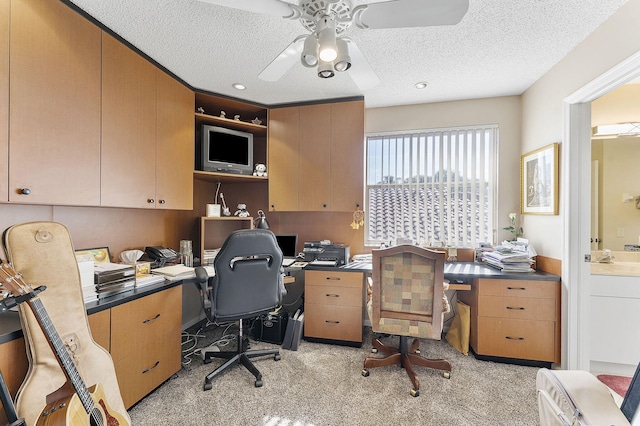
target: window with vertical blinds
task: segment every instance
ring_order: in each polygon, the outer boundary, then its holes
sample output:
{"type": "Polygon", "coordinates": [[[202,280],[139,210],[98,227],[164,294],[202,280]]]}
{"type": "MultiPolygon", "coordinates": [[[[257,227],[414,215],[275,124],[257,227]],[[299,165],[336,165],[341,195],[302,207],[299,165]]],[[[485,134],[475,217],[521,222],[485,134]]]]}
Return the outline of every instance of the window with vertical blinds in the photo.
{"type": "Polygon", "coordinates": [[[451,247],[475,247],[481,242],[492,242],[496,218],[498,125],[489,125],[459,128],[426,130],[408,133],[384,134],[367,134],[366,219],[365,244],[395,243],[397,239],[405,239],[420,244],[439,245],[444,244],[451,247]]]}

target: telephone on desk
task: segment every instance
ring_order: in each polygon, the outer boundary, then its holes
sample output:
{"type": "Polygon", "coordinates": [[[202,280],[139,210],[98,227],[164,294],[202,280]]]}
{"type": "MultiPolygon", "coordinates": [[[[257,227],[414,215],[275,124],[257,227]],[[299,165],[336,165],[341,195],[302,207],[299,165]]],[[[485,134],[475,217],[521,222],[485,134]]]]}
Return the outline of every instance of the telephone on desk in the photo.
{"type": "Polygon", "coordinates": [[[152,261],[153,263],[152,267],[161,267],[165,265],[170,263],[174,263],[180,260],[180,255],[174,250],[170,248],[166,248],[161,246],[150,246],[145,248],[145,257],[152,261]]]}

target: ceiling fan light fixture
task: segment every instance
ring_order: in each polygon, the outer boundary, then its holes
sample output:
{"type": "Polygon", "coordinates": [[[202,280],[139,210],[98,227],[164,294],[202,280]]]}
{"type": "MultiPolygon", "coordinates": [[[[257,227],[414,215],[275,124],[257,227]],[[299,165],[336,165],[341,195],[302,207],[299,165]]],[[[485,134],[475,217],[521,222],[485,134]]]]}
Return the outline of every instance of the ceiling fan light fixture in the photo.
{"type": "Polygon", "coordinates": [[[318,76],[321,78],[329,78],[334,77],[335,73],[334,74],[333,63],[331,62],[327,62],[320,60],[318,67],[318,76]]]}
{"type": "Polygon", "coordinates": [[[346,41],[340,38],[336,40],[337,53],[337,57],[334,63],[334,69],[339,72],[343,72],[347,70],[351,67],[351,58],[349,54],[348,46],[346,41]]]}
{"type": "Polygon", "coordinates": [[[317,53],[318,49],[318,42],[315,34],[310,34],[305,40],[301,57],[302,64],[306,67],[315,67],[318,63],[318,57],[317,53]]]}
{"type": "Polygon", "coordinates": [[[336,58],[338,54],[336,44],[336,40],[335,21],[330,17],[324,15],[318,25],[318,43],[319,47],[318,52],[319,59],[325,62],[333,62],[336,58]]]}

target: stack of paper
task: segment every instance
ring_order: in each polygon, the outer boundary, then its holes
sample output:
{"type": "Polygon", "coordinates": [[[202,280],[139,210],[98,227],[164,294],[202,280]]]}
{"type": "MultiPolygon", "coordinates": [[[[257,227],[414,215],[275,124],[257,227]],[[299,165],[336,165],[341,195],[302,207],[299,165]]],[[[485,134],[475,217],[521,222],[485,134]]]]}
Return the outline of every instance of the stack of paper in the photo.
{"type": "Polygon", "coordinates": [[[162,283],[164,283],[165,279],[166,278],[162,275],[145,275],[147,276],[136,277],[135,282],[136,280],[136,282],[135,286],[138,288],[153,284],[162,283]]]}
{"type": "Polygon", "coordinates": [[[168,266],[155,269],[151,270],[152,274],[158,274],[163,275],[171,279],[179,278],[180,279],[195,276],[194,267],[187,267],[181,264],[177,265],[168,266]]]}
{"type": "Polygon", "coordinates": [[[518,241],[512,242],[503,241],[502,245],[496,247],[494,251],[483,253],[483,261],[490,266],[497,268],[505,272],[529,272],[533,271],[532,266],[535,262],[534,258],[536,254],[535,250],[528,244],[528,240],[524,239],[518,239],[518,241]]]}
{"type": "Polygon", "coordinates": [[[288,320],[284,338],[282,345],[283,349],[288,349],[293,351],[297,351],[302,335],[303,328],[304,322],[304,313],[299,308],[294,315],[295,316],[289,318],[288,320]]]}
{"type": "Polygon", "coordinates": [[[94,260],[81,257],[82,256],[76,256],[78,261],[78,266],[80,275],[83,297],[85,304],[94,301],[98,299],[98,296],[94,282],[94,260]]]}

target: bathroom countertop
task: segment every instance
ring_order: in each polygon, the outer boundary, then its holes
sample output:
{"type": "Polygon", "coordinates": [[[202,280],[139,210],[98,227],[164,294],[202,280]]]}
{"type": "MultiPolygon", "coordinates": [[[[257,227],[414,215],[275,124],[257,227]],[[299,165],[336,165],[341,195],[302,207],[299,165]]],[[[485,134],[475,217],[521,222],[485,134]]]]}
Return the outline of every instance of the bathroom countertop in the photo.
{"type": "Polygon", "coordinates": [[[640,276],[640,262],[632,262],[618,261],[614,259],[612,263],[600,263],[594,262],[590,264],[590,268],[591,274],[598,275],[632,276],[640,276]]]}

